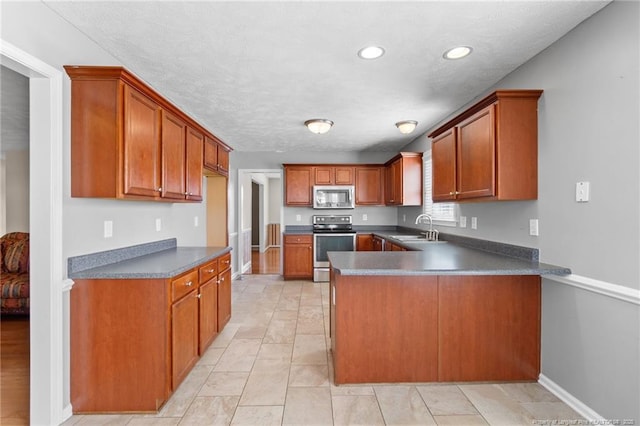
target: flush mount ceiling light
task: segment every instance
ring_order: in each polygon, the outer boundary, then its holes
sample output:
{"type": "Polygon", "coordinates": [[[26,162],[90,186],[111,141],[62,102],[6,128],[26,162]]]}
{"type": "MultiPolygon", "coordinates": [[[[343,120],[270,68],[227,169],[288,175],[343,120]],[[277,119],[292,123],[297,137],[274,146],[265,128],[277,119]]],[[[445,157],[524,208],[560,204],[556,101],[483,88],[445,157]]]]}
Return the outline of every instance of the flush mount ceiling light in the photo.
{"type": "Polygon", "coordinates": [[[321,134],[327,133],[333,125],[333,121],[325,119],[312,119],[305,121],[305,125],[312,133],[321,134]]]}
{"type": "Polygon", "coordinates": [[[376,59],[382,56],[385,52],[383,48],[378,46],[370,46],[363,48],[358,51],[358,56],[363,59],[376,59]]]}
{"type": "Polygon", "coordinates": [[[417,125],[417,121],[411,120],[404,120],[406,121],[402,121],[395,123],[396,126],[402,134],[408,134],[414,131],[417,125]]]}
{"type": "Polygon", "coordinates": [[[463,58],[467,56],[472,52],[472,48],[467,46],[460,46],[447,50],[443,55],[444,59],[454,60],[463,58]]]}

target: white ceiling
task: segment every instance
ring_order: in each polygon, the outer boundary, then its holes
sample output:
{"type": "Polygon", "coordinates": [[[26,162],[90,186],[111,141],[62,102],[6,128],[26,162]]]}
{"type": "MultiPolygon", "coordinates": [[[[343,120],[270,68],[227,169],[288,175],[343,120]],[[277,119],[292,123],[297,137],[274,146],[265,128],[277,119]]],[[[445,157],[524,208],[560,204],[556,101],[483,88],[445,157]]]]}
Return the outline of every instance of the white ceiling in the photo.
{"type": "Polygon", "coordinates": [[[486,92],[495,83],[603,7],[609,1],[418,1],[406,2],[384,1],[344,1],[180,2],[44,1],[47,5],[117,58],[122,64],[238,151],[396,151],[470,101],[486,92]],[[302,124],[309,118],[326,118],[336,122],[332,130],[323,136],[310,133],[302,124]],[[468,45],[475,49],[470,57],[456,61],[444,60],[443,51],[458,45],[468,45]],[[378,60],[362,60],[355,53],[366,45],[380,45],[387,52],[378,60]],[[402,136],[393,123],[408,119],[419,121],[417,132],[402,136]]]}

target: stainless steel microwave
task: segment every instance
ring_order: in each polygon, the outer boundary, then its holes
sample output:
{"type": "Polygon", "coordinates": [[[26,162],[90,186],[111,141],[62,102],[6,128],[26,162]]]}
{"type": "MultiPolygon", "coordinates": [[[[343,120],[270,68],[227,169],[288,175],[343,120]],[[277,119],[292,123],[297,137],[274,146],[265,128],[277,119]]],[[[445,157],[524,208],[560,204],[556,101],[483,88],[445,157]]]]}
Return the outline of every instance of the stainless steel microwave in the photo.
{"type": "Polygon", "coordinates": [[[353,209],[355,206],[355,189],[353,185],[321,186],[317,185],[313,187],[313,209],[353,209]]]}

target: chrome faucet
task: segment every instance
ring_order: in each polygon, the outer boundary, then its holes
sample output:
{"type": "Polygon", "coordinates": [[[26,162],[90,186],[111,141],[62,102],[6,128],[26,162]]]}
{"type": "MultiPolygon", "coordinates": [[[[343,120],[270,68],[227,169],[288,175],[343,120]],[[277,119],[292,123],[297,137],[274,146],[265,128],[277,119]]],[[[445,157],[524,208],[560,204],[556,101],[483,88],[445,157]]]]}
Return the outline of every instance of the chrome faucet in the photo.
{"type": "Polygon", "coordinates": [[[417,216],[415,223],[417,225],[422,223],[422,219],[428,218],[429,227],[428,231],[422,233],[428,241],[438,241],[439,231],[433,229],[433,223],[432,216],[428,214],[424,213],[417,216]]]}
{"type": "Polygon", "coordinates": [[[431,231],[432,227],[432,217],[428,214],[425,213],[418,215],[415,222],[416,225],[422,222],[422,219],[427,218],[428,218],[429,222],[429,228],[431,231]]]}

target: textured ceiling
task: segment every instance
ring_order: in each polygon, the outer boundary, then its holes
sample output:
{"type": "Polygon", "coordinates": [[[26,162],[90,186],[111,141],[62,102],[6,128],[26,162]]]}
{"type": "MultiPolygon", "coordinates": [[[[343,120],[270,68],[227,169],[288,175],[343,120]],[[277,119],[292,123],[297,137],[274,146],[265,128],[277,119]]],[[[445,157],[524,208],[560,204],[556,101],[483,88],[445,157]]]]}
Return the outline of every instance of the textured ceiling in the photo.
{"type": "Polygon", "coordinates": [[[69,2],[44,0],[47,5],[117,58],[129,69],[235,149],[241,151],[396,151],[481,94],[507,74],[530,59],[608,3],[604,1],[392,2],[281,2],[147,2],[69,2]],[[310,133],[302,124],[309,118],[326,118],[336,122],[332,130],[323,136],[310,133]],[[474,47],[471,56],[457,61],[444,60],[442,52],[459,44],[474,47]],[[378,60],[362,60],[355,53],[366,45],[380,45],[387,52],[378,60]],[[418,129],[411,135],[401,135],[393,123],[406,119],[418,120],[418,129]]]}

